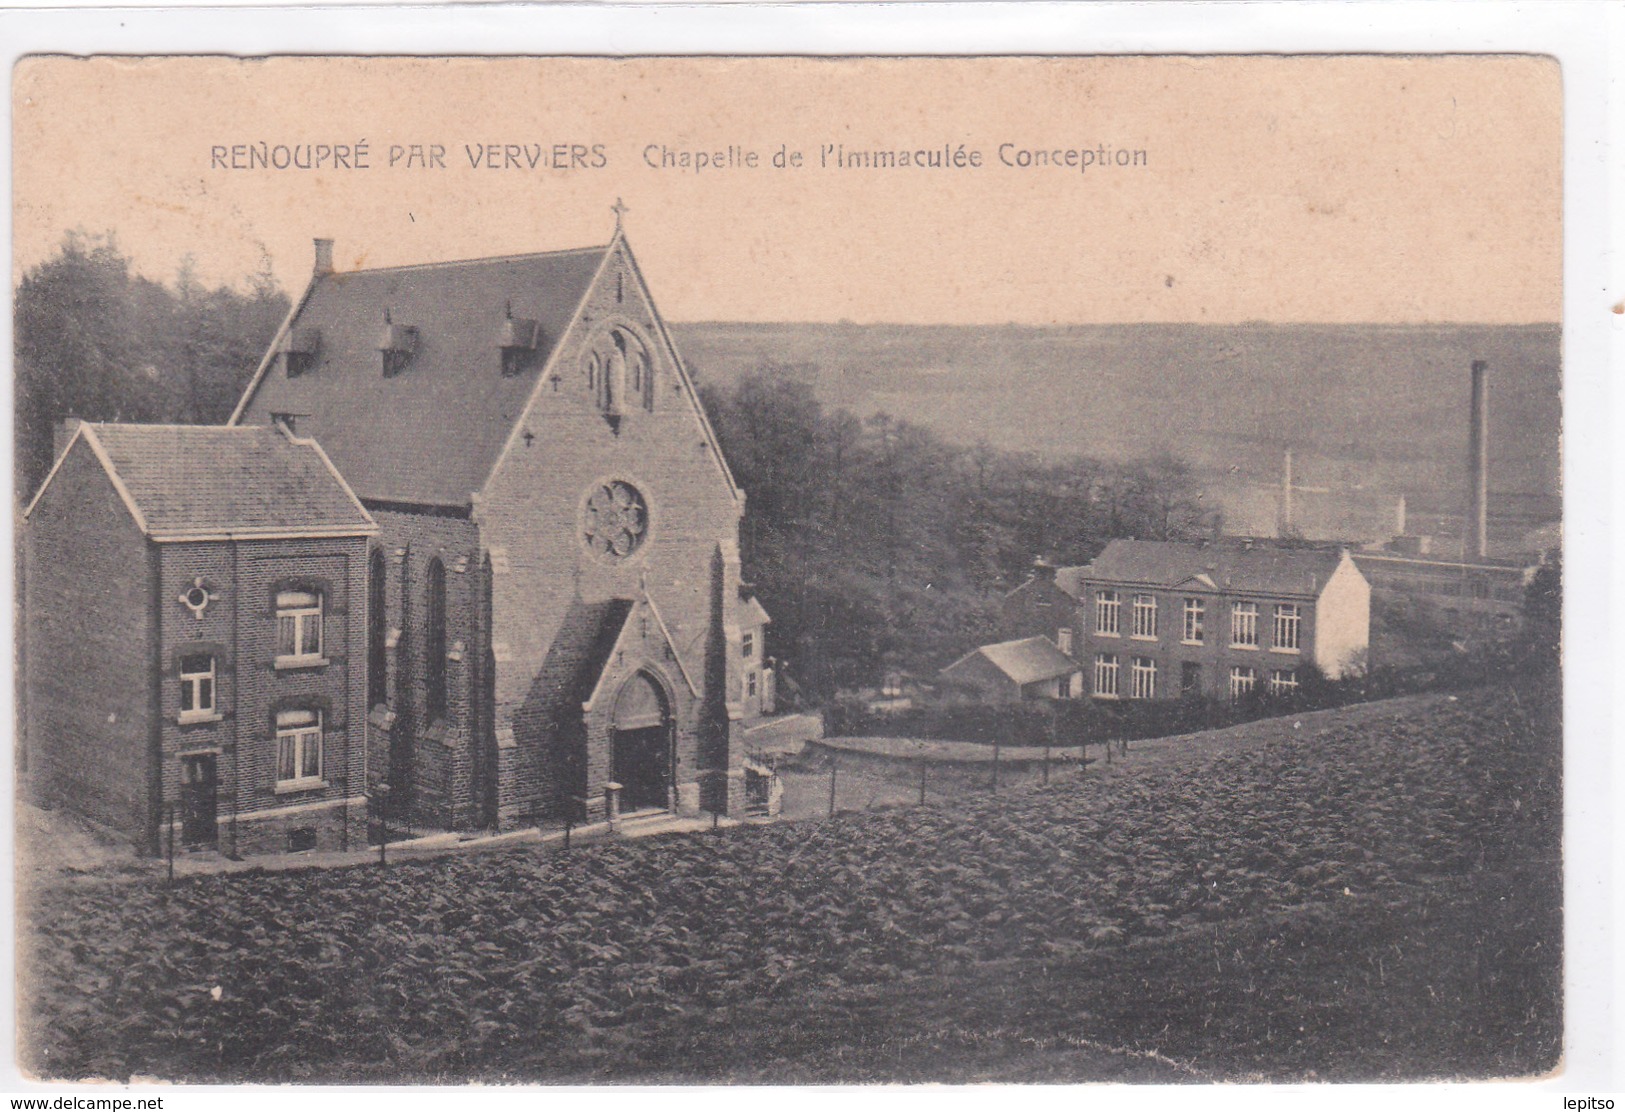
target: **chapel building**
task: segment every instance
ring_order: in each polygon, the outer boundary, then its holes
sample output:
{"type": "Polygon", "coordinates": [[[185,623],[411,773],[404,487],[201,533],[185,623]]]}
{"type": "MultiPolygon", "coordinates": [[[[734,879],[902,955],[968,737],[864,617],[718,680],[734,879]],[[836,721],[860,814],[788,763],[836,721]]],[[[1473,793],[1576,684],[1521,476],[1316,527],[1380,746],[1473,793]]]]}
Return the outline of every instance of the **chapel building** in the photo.
{"type": "Polygon", "coordinates": [[[315,272],[230,419],[233,426],[280,426],[320,443],[379,527],[368,558],[365,650],[369,796],[414,824],[454,829],[485,829],[600,818],[646,809],[737,814],[745,809],[747,768],[740,735],[751,720],[773,708],[763,641],[767,616],[741,583],[737,533],[745,502],[619,225],[607,246],[485,259],[336,273],[331,241],[317,240],[315,272]]]}

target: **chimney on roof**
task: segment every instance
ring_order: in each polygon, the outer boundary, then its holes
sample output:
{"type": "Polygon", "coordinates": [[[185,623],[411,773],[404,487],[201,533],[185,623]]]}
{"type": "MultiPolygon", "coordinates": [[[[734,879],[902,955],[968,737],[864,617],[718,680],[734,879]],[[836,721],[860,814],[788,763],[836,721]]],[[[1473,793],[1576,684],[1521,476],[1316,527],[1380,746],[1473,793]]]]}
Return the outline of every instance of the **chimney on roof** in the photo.
{"type": "Polygon", "coordinates": [[[314,253],[313,276],[318,278],[334,273],[334,240],[330,238],[315,238],[314,243],[314,253]]]}
{"type": "Polygon", "coordinates": [[[1488,453],[1487,428],[1487,361],[1475,359],[1471,365],[1471,387],[1468,473],[1469,477],[1468,502],[1463,550],[1465,558],[1483,560],[1487,547],[1487,475],[1488,453]]]}
{"type": "Polygon", "coordinates": [[[1041,555],[1034,560],[1033,567],[1033,577],[1038,580],[1049,582],[1054,582],[1056,573],[1056,565],[1041,555]]]}

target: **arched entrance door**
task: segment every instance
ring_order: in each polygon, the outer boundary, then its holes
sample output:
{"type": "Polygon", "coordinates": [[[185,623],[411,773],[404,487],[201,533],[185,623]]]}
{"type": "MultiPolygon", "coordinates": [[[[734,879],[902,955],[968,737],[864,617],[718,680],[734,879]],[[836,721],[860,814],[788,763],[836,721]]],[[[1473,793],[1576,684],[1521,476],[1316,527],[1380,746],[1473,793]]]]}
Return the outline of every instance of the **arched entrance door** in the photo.
{"type": "Polygon", "coordinates": [[[670,792],[673,781],[673,730],[669,703],[660,684],[646,672],[639,671],[626,682],[616,699],[613,716],[613,778],[622,785],[621,808],[622,812],[653,808],[668,808],[671,804],[670,792]]]}

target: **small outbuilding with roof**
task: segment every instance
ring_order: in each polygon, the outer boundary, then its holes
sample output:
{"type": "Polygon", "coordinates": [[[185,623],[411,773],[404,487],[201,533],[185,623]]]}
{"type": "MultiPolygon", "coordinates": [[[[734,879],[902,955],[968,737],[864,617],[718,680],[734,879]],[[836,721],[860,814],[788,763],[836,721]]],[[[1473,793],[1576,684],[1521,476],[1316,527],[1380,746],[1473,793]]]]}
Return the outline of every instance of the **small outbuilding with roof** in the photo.
{"type": "Polygon", "coordinates": [[[1076,682],[1081,673],[1079,664],[1042,635],[1023,639],[983,645],[943,669],[940,674],[945,683],[975,691],[984,702],[1013,702],[1030,699],[1067,697],[1074,693],[1076,682]]]}

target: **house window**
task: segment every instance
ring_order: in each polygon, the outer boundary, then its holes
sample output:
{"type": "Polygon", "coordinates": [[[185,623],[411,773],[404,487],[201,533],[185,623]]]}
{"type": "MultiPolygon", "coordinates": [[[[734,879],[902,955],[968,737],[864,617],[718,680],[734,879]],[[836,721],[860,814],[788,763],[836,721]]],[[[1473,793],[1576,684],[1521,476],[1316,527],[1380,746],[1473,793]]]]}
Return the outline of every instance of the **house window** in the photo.
{"type": "Polygon", "coordinates": [[[1233,604],[1231,616],[1231,642],[1233,646],[1255,648],[1258,644],[1258,632],[1257,628],[1258,608],[1255,602],[1238,602],[1233,604]]]}
{"type": "Polygon", "coordinates": [[[1274,607],[1274,648],[1283,651],[1298,651],[1300,647],[1300,607],[1295,604],[1281,604],[1274,607]]]}
{"type": "Polygon", "coordinates": [[[1204,641],[1205,603],[1201,598],[1185,598],[1183,605],[1183,621],[1182,640],[1188,644],[1200,644],[1204,641]]]}
{"type": "Polygon", "coordinates": [[[1157,602],[1155,596],[1147,594],[1139,594],[1134,597],[1133,609],[1134,637],[1141,639],[1155,639],[1157,635],[1157,602]]]}
{"type": "Polygon", "coordinates": [[[742,634],[741,653],[742,657],[746,659],[752,658],[754,654],[755,640],[755,636],[753,632],[746,632],[742,634]]]}
{"type": "Polygon", "coordinates": [[[1132,697],[1136,699],[1152,699],[1156,697],[1156,685],[1157,667],[1154,659],[1146,657],[1134,657],[1131,670],[1132,688],[1132,697]]]}
{"type": "Polygon", "coordinates": [[[1119,665],[1117,656],[1109,654],[1097,654],[1095,658],[1094,671],[1094,695],[1117,698],[1119,692],[1119,665]]]}
{"type": "Polygon", "coordinates": [[[291,786],[315,786],[321,782],[323,737],[321,711],[306,709],[294,709],[277,712],[276,718],[277,764],[277,784],[279,788],[291,786]]]}
{"type": "Polygon", "coordinates": [[[746,672],[745,679],[745,694],[746,698],[755,698],[758,690],[758,673],[754,670],[746,672]]]}
{"type": "Polygon", "coordinates": [[[1183,695],[1190,696],[1200,695],[1202,688],[1202,666],[1196,662],[1182,662],[1181,671],[1181,691],[1183,695]]]}
{"type": "Polygon", "coordinates": [[[214,717],[216,667],[215,656],[204,653],[182,656],[180,662],[180,717],[182,721],[210,719],[214,717]]]}
{"type": "Polygon", "coordinates": [[[1230,669],[1229,686],[1230,698],[1238,699],[1252,692],[1256,682],[1256,674],[1254,668],[1243,666],[1234,666],[1230,669]]]}
{"type": "Polygon", "coordinates": [[[1073,652],[1073,632],[1071,628],[1062,627],[1057,629],[1056,643],[1060,651],[1069,655],[1073,652]]]}
{"type": "Polygon", "coordinates": [[[276,652],[278,663],[313,662],[321,659],[323,639],[323,600],[320,592],[303,590],[283,590],[276,595],[277,627],[277,641],[276,652]]]}
{"type": "Polygon", "coordinates": [[[1117,591],[1099,591],[1096,597],[1096,633],[1104,635],[1117,636],[1120,631],[1120,603],[1117,591]]]}
{"type": "Polygon", "coordinates": [[[446,589],[444,564],[436,557],[429,563],[427,594],[427,633],[425,670],[427,713],[431,721],[444,718],[447,706],[446,643],[446,589]]]}
{"type": "Polygon", "coordinates": [[[1270,683],[1270,694],[1277,696],[1292,695],[1299,688],[1296,670],[1290,669],[1278,669],[1271,672],[1270,683]]]}

